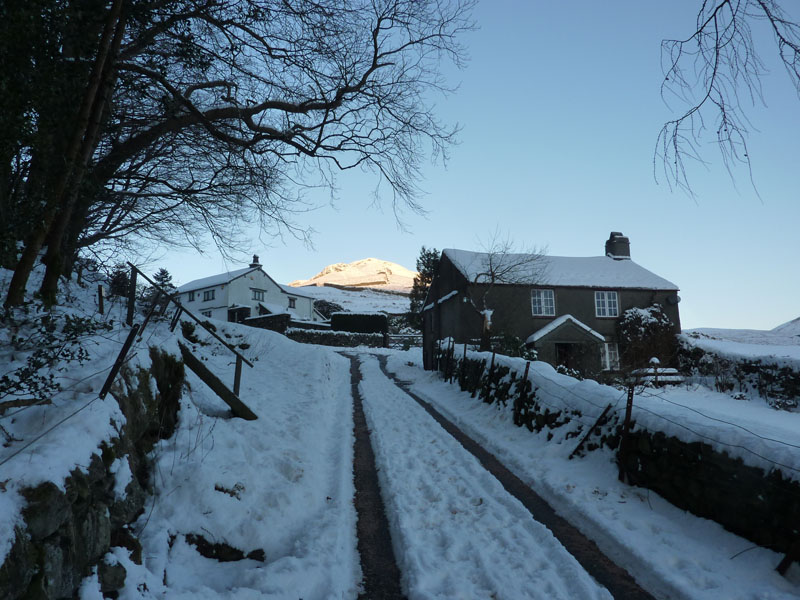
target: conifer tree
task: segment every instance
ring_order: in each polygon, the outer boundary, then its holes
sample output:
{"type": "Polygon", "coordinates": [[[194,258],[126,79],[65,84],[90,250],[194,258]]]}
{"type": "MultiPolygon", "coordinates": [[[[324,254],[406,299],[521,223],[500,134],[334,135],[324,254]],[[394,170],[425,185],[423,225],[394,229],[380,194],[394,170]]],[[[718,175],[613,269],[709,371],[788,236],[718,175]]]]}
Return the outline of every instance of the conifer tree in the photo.
{"type": "Polygon", "coordinates": [[[429,289],[435,273],[438,268],[440,253],[436,248],[428,249],[423,245],[416,263],[416,268],[418,273],[414,280],[410,297],[410,320],[412,324],[418,328],[421,326],[421,313],[429,289]]]}

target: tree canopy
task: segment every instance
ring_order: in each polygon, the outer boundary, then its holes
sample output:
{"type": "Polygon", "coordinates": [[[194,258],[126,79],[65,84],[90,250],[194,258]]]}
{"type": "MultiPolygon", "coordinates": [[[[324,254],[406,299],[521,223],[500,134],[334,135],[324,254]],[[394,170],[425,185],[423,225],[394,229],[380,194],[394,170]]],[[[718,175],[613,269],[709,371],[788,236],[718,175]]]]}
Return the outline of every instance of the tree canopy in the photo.
{"type": "Polygon", "coordinates": [[[438,70],[444,58],[462,64],[459,35],[470,28],[471,0],[161,0],[63,0],[59,2],[8,0],[0,9],[0,20],[9,34],[19,23],[32,23],[20,45],[18,32],[0,42],[0,56],[14,58],[2,66],[4,86],[16,92],[6,99],[1,153],[0,214],[25,214],[2,241],[3,262],[16,268],[5,304],[19,304],[36,257],[45,246],[47,270],[41,293],[52,301],[58,279],[81,249],[105,243],[134,245],[137,241],[198,244],[202,236],[210,234],[222,248],[234,246],[243,223],[259,222],[267,231],[305,233],[291,218],[293,211],[305,209],[297,188],[304,185],[332,185],[335,171],[358,168],[374,172],[391,190],[391,202],[415,209],[418,173],[426,156],[445,156],[457,129],[439,122],[433,110],[434,92],[449,91],[438,70]],[[25,246],[18,263],[15,254],[20,240],[25,246]]]}

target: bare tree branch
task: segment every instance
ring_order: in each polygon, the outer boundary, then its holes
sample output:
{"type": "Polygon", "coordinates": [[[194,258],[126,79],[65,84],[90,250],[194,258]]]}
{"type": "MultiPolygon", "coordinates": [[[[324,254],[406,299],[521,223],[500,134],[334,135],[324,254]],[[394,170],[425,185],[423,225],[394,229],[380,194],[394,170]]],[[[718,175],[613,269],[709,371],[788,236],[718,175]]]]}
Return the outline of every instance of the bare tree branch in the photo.
{"type": "Polygon", "coordinates": [[[747,143],[751,127],[745,109],[745,100],[751,105],[763,101],[761,81],[767,71],[761,58],[764,49],[760,47],[760,37],[750,28],[764,22],[769,25],[781,59],[793,84],[800,96],[800,26],[797,18],[788,16],[778,0],[704,0],[698,13],[695,30],[688,38],[662,40],[662,65],[665,75],[661,90],[665,103],[675,99],[689,106],[681,115],[665,123],[659,134],[654,155],[654,174],[661,170],[669,185],[691,193],[686,160],[692,160],[702,163],[701,142],[708,130],[712,130],[724,165],[732,176],[735,165],[747,167],[752,183],[752,165],[747,143]]]}

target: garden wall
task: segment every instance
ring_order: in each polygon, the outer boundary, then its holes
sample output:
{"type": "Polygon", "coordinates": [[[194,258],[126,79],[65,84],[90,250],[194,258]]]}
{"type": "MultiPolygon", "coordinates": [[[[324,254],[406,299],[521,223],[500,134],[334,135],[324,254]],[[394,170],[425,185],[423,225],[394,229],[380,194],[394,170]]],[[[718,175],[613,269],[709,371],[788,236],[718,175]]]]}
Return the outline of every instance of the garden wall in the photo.
{"type": "Polygon", "coordinates": [[[0,569],[0,598],[11,600],[22,598],[73,598],[81,582],[97,564],[101,589],[107,597],[116,597],[115,591],[124,585],[126,571],[120,564],[110,565],[101,561],[111,546],[121,546],[130,550],[134,561],[141,564],[141,546],[128,526],[142,513],[150,484],[150,467],[148,455],[157,440],[169,438],[174,432],[184,376],[183,363],[171,356],[151,347],[151,370],[121,371],[123,386],[115,385],[111,393],[119,403],[127,421],[119,436],[101,446],[91,458],[88,468],[74,470],[64,482],[63,491],[51,481],[22,491],[28,505],[23,511],[24,523],[17,527],[15,541],[0,569]],[[115,491],[117,467],[126,460],[132,476],[121,495],[115,491]],[[150,385],[150,375],[155,379],[158,392],[154,397],[150,385]]]}
{"type": "Polygon", "coordinates": [[[296,342],[342,347],[354,347],[358,346],[377,347],[384,347],[386,344],[386,336],[378,333],[355,333],[339,331],[305,330],[307,329],[288,328],[285,335],[296,342]]]}
{"type": "MultiPolygon", "coordinates": [[[[610,411],[611,417],[602,417],[578,454],[606,447],[615,452],[615,457],[631,484],[651,489],[676,506],[717,522],[733,533],[781,553],[787,553],[800,542],[800,485],[776,467],[770,471],[747,465],[742,461],[701,442],[687,442],[658,431],[645,430],[633,423],[623,451],[623,425],[621,413],[610,411]]],[[[536,381],[498,361],[496,363],[476,353],[458,356],[452,350],[439,350],[434,362],[444,378],[487,403],[510,408],[514,425],[527,427],[532,433],[547,430],[547,440],[553,439],[555,429],[567,429],[561,440],[573,438],[576,447],[595,418],[587,419],[578,406],[555,408],[536,386],[536,381]]]]}

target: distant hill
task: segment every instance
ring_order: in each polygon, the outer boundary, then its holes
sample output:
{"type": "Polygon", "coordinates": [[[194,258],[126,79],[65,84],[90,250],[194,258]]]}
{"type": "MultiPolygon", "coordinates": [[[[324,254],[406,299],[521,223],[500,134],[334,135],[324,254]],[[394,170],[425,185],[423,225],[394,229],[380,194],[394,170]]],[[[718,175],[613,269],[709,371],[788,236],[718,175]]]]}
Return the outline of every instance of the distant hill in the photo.
{"type": "Polygon", "coordinates": [[[310,279],[292,281],[289,285],[295,287],[315,285],[320,286],[327,284],[403,292],[410,293],[416,273],[398,264],[374,258],[367,258],[350,263],[338,263],[329,265],[310,279]]]}
{"type": "Polygon", "coordinates": [[[778,326],[771,330],[772,332],[788,336],[800,336],[800,317],[797,318],[782,324],[778,326]]]}

